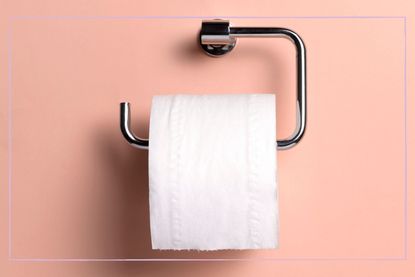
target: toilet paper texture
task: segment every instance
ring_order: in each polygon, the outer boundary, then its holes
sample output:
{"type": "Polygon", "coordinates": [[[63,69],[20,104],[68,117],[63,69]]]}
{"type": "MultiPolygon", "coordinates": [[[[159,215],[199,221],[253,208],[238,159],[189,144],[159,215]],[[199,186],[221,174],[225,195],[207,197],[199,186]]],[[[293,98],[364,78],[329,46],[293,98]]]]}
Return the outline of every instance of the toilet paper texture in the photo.
{"type": "Polygon", "coordinates": [[[196,250],[244,249],[253,249],[276,248],[278,244],[278,200],[276,176],[276,125],[275,96],[271,94],[225,94],[221,95],[162,95],[153,97],[150,122],[149,151],[149,188],[151,237],[153,249],[196,250]]]}

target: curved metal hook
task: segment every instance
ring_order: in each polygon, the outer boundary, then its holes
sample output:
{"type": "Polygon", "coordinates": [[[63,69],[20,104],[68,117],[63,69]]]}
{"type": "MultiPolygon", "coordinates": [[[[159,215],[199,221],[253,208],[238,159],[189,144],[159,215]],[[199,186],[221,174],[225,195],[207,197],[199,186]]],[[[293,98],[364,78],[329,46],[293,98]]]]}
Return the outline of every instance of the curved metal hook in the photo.
{"type": "Polygon", "coordinates": [[[149,145],[149,140],[147,139],[143,139],[136,136],[133,132],[130,127],[130,104],[127,102],[122,102],[124,103],[120,103],[120,128],[123,135],[126,140],[133,146],[140,149],[143,149],[147,150],[149,145]]]}

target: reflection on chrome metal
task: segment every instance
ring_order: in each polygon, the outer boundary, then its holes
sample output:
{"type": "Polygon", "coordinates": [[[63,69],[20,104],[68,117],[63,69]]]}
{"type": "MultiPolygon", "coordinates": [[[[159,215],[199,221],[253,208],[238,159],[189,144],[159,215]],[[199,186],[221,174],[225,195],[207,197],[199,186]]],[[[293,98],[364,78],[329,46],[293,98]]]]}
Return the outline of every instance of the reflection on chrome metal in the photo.
{"type": "MultiPolygon", "coordinates": [[[[287,38],[295,45],[297,57],[296,58],[297,90],[296,103],[296,127],[292,135],[285,139],[281,140],[277,140],[276,144],[278,149],[287,149],[295,145],[300,141],[304,134],[306,126],[306,53],[305,46],[300,36],[293,31],[285,28],[267,27],[231,27],[229,21],[223,20],[208,20],[202,22],[202,27],[199,36],[199,42],[202,48],[209,56],[216,57],[220,57],[234,49],[237,38],[250,37],[273,38],[278,37],[287,38]]],[[[122,133],[129,143],[138,148],[143,149],[148,149],[148,140],[137,138],[130,129],[130,120],[129,103],[121,103],[121,120],[120,124],[122,133]]]]}
{"type": "Polygon", "coordinates": [[[148,139],[142,139],[137,137],[132,131],[130,127],[130,104],[127,102],[122,102],[124,103],[120,103],[120,128],[123,135],[126,140],[133,146],[140,149],[148,149],[149,143],[148,139]]]}
{"type": "Polygon", "coordinates": [[[236,42],[236,38],[230,36],[230,25],[229,21],[221,20],[207,20],[202,22],[201,30],[199,36],[199,42],[201,46],[205,53],[213,57],[219,57],[231,51],[235,46],[236,42]]]}

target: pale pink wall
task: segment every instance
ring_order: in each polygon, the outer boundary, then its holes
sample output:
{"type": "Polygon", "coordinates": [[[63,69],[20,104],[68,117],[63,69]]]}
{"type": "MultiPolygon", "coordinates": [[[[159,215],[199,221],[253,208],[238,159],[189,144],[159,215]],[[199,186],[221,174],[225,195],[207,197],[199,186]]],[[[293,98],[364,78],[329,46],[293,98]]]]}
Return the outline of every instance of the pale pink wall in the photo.
{"type": "Polygon", "coordinates": [[[6,4],[1,17],[1,59],[4,65],[0,69],[1,183],[0,268],[4,276],[141,276],[173,275],[178,276],[243,276],[259,275],[300,276],[411,276],[415,273],[413,255],[413,114],[413,20],[410,5],[404,2],[385,5],[367,3],[357,5],[326,2],[284,3],[261,1],[254,3],[207,1],[129,2],[114,1],[85,3],[48,1],[38,2],[13,1],[6,4]],[[195,39],[202,20],[197,16],[246,16],[230,19],[234,25],[288,27],[298,32],[306,42],[308,58],[308,129],[303,141],[294,148],[279,153],[280,223],[280,249],[272,251],[171,252],[151,250],[148,217],[146,152],[133,149],[123,140],[118,129],[118,102],[128,100],[133,104],[133,125],[138,135],[147,136],[151,95],[167,93],[249,93],[273,92],[277,94],[278,137],[288,136],[294,127],[295,51],[287,40],[241,39],[233,52],[222,59],[210,59],[199,50],[195,39]],[[142,262],[137,259],[206,259],[217,258],[251,259],[247,262],[142,262]],[[407,164],[405,164],[405,42],[407,67],[407,164]],[[278,16],[347,16],[342,18],[275,18],[278,16]],[[111,262],[104,259],[134,259],[128,262],[111,262]],[[176,18],[142,18],[128,16],[157,16],[176,18]],[[372,18],[347,18],[360,15],[372,18]],[[376,18],[376,16],[398,16],[402,17],[376,18]],[[193,16],[197,18],[179,18],[175,16],[193,16]],[[13,96],[9,111],[9,95],[13,96]],[[9,144],[10,121],[12,138],[9,144]],[[36,16],[15,18],[11,16],[36,16]]]}

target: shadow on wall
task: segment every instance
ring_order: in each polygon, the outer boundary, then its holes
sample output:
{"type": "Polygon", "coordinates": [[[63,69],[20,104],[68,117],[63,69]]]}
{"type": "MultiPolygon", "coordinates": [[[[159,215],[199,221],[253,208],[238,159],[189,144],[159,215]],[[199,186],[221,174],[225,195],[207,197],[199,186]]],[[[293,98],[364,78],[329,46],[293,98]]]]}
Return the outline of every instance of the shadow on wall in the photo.
{"type": "MultiPolygon", "coordinates": [[[[91,224],[90,228],[96,232],[105,232],[104,240],[100,237],[95,239],[94,244],[102,250],[102,256],[93,258],[158,259],[232,258],[248,258],[250,251],[245,250],[204,252],[196,251],[168,251],[152,250],[151,245],[150,224],[149,220],[148,151],[136,149],[129,145],[122,136],[118,127],[118,123],[105,121],[95,135],[97,139],[95,146],[100,163],[98,171],[106,171],[109,177],[104,184],[109,201],[96,202],[99,210],[113,211],[110,214],[106,213],[108,229],[102,230],[91,224]]],[[[210,276],[211,268],[211,262],[166,262],[161,264],[157,262],[118,262],[114,263],[108,262],[88,264],[91,272],[102,275],[117,275],[148,276],[169,275],[173,271],[176,276],[194,276],[195,271],[201,276],[210,276]]],[[[138,136],[147,137],[148,131],[148,121],[134,118],[133,123],[138,136]]],[[[232,263],[222,263],[224,271],[232,269],[232,263]]],[[[217,267],[215,273],[219,272],[217,267]]]]}
{"type": "MultiPolygon", "coordinates": [[[[133,148],[122,137],[118,124],[118,112],[109,120],[101,120],[101,125],[94,135],[96,139],[95,150],[98,157],[97,172],[105,172],[108,177],[104,182],[107,196],[106,200],[98,203],[98,209],[105,208],[107,224],[108,228],[101,230],[95,226],[90,226],[96,233],[105,232],[105,241],[102,237],[96,238],[94,245],[101,249],[102,256],[98,258],[147,259],[174,259],[227,258],[249,258],[253,252],[249,250],[232,250],[207,252],[193,251],[163,251],[151,249],[151,241],[149,215],[148,164],[148,151],[133,148]]],[[[210,263],[198,262],[192,262],[182,266],[175,263],[163,263],[162,267],[157,263],[129,262],[108,266],[106,262],[96,264],[97,269],[104,273],[108,270],[114,273],[128,273],[135,274],[139,271],[148,276],[158,273],[167,273],[171,270],[179,269],[184,274],[194,272],[195,268],[200,273],[209,273],[210,263]]],[[[269,70],[270,78],[269,86],[287,90],[287,81],[277,72],[284,72],[283,62],[279,62],[277,53],[271,53],[265,49],[258,48],[248,45],[239,50],[241,55],[248,60],[253,59],[260,59],[269,70]]],[[[196,43],[191,49],[181,49],[176,54],[189,62],[206,58],[196,43]]],[[[133,129],[138,136],[147,137],[148,131],[148,118],[139,117],[132,114],[133,129]]],[[[295,94],[277,94],[277,102],[291,104],[295,94]]],[[[224,269],[231,268],[233,263],[223,263],[224,269]]]]}
{"type": "MultiPolygon", "coordinates": [[[[148,151],[137,149],[129,145],[124,139],[118,129],[108,128],[110,124],[107,123],[98,135],[99,139],[96,145],[98,154],[100,157],[99,171],[105,171],[110,176],[110,180],[106,180],[106,188],[109,195],[110,202],[102,203],[98,205],[112,205],[104,210],[113,210],[114,212],[105,216],[111,216],[107,220],[114,224],[109,224],[110,228],[100,231],[107,232],[106,238],[111,237],[112,242],[102,248],[105,253],[105,258],[108,258],[106,253],[116,253],[116,257],[110,255],[110,258],[146,259],[155,258],[177,259],[196,258],[242,258],[249,254],[250,251],[233,250],[208,252],[206,251],[186,251],[152,250],[151,243],[149,212],[148,160],[148,151]]],[[[138,130],[148,130],[148,122],[143,120],[139,121],[136,119],[131,121],[136,123],[134,127],[139,135],[149,132],[138,132],[138,130]]],[[[91,225],[91,228],[97,228],[91,225]]]]}

